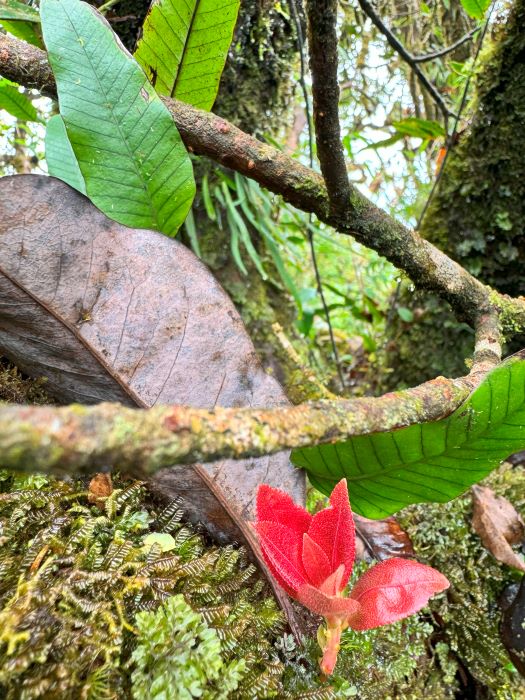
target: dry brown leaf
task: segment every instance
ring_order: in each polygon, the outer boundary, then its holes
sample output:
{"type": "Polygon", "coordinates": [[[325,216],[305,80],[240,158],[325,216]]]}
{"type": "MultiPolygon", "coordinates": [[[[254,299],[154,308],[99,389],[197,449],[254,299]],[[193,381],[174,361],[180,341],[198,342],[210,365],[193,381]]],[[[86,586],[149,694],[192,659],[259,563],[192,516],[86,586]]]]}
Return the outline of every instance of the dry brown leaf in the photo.
{"type": "Polygon", "coordinates": [[[472,489],[473,510],[472,525],[474,530],[480,537],[483,544],[497,560],[525,572],[525,561],[523,557],[513,550],[511,546],[524,541],[525,533],[525,524],[513,505],[506,499],[496,495],[492,489],[475,485],[472,489]]]}
{"type": "Polygon", "coordinates": [[[88,489],[88,501],[97,506],[102,510],[104,509],[105,501],[111,494],[113,491],[113,486],[111,476],[110,474],[101,472],[96,474],[90,481],[88,489]]]}

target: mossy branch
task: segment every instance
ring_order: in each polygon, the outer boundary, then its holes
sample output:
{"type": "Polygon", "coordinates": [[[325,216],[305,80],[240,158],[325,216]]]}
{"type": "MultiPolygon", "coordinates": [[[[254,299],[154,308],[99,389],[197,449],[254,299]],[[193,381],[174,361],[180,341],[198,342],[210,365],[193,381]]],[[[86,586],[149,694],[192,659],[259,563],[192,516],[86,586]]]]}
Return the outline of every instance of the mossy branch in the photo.
{"type": "MultiPolygon", "coordinates": [[[[503,331],[510,335],[525,326],[525,302],[522,298],[512,299],[491,290],[433,245],[371,203],[355,187],[350,186],[351,218],[330,211],[328,194],[323,180],[318,174],[276,149],[261,142],[245,133],[224,119],[169,98],[163,100],[170,111],[188,149],[198,154],[205,155],[219,163],[249,177],[303,211],[313,213],[322,221],[332,226],[341,233],[353,235],[360,243],[376,251],[406,273],[419,288],[433,292],[450,303],[457,317],[475,326],[479,316],[495,309],[504,308],[503,331]]],[[[25,86],[39,89],[44,95],[56,96],[54,79],[45,52],[6,35],[0,35],[0,74],[25,86]]]]}
{"type": "Polygon", "coordinates": [[[164,467],[229,458],[257,457],[288,449],[338,441],[359,435],[390,430],[421,422],[443,418],[458,407],[481,381],[491,363],[485,362],[464,378],[453,380],[438,378],[411,389],[387,394],[381,397],[306,403],[298,406],[268,409],[232,408],[199,409],[177,406],[159,406],[148,410],[126,408],[119,404],[105,403],[94,406],[71,405],[66,407],[0,405],[0,450],[2,466],[17,471],[68,474],[95,472],[108,465],[137,476],[149,475],[164,467]]]}

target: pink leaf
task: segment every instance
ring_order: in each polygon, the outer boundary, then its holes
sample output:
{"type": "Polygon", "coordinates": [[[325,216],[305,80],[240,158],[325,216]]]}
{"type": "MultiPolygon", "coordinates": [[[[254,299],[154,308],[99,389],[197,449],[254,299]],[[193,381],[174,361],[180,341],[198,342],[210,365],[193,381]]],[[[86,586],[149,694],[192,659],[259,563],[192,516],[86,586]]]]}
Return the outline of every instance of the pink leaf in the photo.
{"type": "Polygon", "coordinates": [[[307,534],[321,547],[330,561],[331,571],[335,571],[343,563],[345,567],[345,572],[342,584],[343,588],[348,581],[352,571],[355,553],[355,535],[352,514],[348,494],[346,480],[342,479],[335,487],[330,497],[330,506],[316,514],[313,518],[307,534]]]}
{"type": "Polygon", "coordinates": [[[379,563],[364,573],[351,591],[350,598],[361,603],[360,614],[348,622],[352,628],[358,630],[369,629],[397,621],[416,612],[425,606],[431,596],[450,587],[447,578],[431,567],[407,559],[393,558],[379,563]]]}
{"type": "Polygon", "coordinates": [[[340,595],[345,586],[342,582],[345,575],[345,569],[344,564],[341,564],[335,572],[334,572],[319,586],[319,590],[323,593],[330,596],[340,595]]]}
{"type": "Polygon", "coordinates": [[[359,613],[360,605],[358,601],[348,598],[337,596],[329,596],[324,593],[310,584],[306,584],[299,589],[297,596],[297,600],[314,613],[327,618],[351,619],[359,613]]]}
{"type": "Polygon", "coordinates": [[[257,521],[268,521],[279,523],[300,534],[307,532],[312,520],[312,516],[303,508],[295,503],[289,494],[265,484],[261,484],[258,489],[256,507],[257,521]]]}
{"type": "Polygon", "coordinates": [[[331,576],[331,570],[330,562],[327,556],[317,543],[312,540],[306,532],[303,536],[302,561],[303,565],[310,581],[314,586],[318,586],[331,576]]]}
{"type": "Polygon", "coordinates": [[[258,535],[262,553],[267,564],[279,584],[291,595],[295,596],[299,588],[307,582],[307,576],[301,561],[301,555],[302,543],[301,538],[297,533],[281,524],[265,521],[253,524],[258,535]]]}

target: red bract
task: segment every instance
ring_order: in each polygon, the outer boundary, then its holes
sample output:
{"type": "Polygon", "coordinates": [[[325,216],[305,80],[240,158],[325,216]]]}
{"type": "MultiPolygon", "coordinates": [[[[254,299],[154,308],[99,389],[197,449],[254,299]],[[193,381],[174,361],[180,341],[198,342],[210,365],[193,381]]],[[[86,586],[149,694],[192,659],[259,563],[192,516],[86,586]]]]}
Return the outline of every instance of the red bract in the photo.
{"type": "Polygon", "coordinates": [[[442,574],[430,567],[407,559],[393,558],[371,567],[357,582],[347,597],[342,595],[352,572],[355,552],[355,534],[346,481],[341,480],[331,494],[329,507],[312,516],[303,508],[294,503],[288,494],[266,485],[260,485],[257,496],[257,520],[254,524],[265,560],[279,584],[291,595],[312,611],[324,617],[327,623],[321,634],[323,653],[321,668],[326,675],[333,673],[342,630],[349,626],[357,630],[365,630],[397,621],[421,609],[433,594],[448,588],[449,582],[442,574]]]}

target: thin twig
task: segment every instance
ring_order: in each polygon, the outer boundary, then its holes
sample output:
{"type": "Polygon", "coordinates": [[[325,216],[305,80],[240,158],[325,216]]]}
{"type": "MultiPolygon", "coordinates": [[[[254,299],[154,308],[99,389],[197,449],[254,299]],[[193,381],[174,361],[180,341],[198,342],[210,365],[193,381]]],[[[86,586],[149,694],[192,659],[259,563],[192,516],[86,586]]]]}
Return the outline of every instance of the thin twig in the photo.
{"type": "Polygon", "coordinates": [[[362,9],[372,22],[385,37],[387,41],[401,57],[413,70],[421,84],[434,100],[446,120],[450,117],[456,116],[448,107],[437,89],[420,68],[417,61],[415,61],[413,56],[395,36],[385,24],[375,11],[371,3],[366,0],[358,0],[362,9]]]}
{"type": "MultiPolygon", "coordinates": [[[[308,217],[307,235],[312,263],[318,291],[320,297],[324,315],[328,326],[331,348],[339,379],[342,392],[345,388],[345,382],[341,364],[331,321],[329,308],[325,296],[316,254],[312,221],[312,214],[310,213],[308,217]]],[[[304,40],[301,23],[295,0],[290,0],[290,5],[295,24],[297,37],[300,60],[300,84],[304,99],[307,122],[309,149],[309,165],[313,171],[313,149],[314,151],[312,120],[308,92],[305,79],[306,68],[305,63],[305,59],[304,40]]]]}
{"type": "Polygon", "coordinates": [[[465,107],[472,76],[478,59],[489,24],[492,13],[495,6],[495,0],[492,4],[483,28],[480,34],[473,60],[472,67],[466,82],[458,112],[456,116],[452,132],[447,136],[445,156],[441,162],[430,192],[416,224],[416,230],[420,230],[423,220],[436,192],[442,176],[457,133],[463,111],[465,107]]]}
{"type": "Polygon", "coordinates": [[[419,56],[412,56],[413,63],[419,63],[428,62],[444,56],[451,53],[464,44],[472,39],[475,33],[479,32],[479,27],[476,27],[452,44],[437,51],[419,56]]]}
{"type": "Polygon", "coordinates": [[[335,217],[351,214],[351,193],[341,136],[339,116],[339,87],[337,71],[338,67],[338,38],[336,29],[338,0],[306,0],[306,5],[308,20],[309,61],[312,78],[313,114],[318,157],[328,193],[330,204],[330,213],[335,217]]]}

